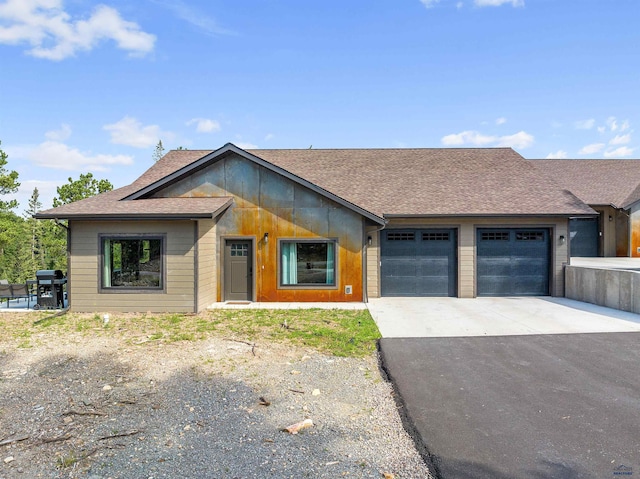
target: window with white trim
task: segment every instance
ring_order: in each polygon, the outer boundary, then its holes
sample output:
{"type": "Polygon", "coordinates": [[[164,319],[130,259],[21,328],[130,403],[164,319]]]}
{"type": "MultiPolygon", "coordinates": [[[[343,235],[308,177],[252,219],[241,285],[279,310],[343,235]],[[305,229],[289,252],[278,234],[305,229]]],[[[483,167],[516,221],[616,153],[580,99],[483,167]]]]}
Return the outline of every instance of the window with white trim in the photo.
{"type": "Polygon", "coordinates": [[[297,241],[281,240],[280,245],[280,286],[336,286],[336,241],[297,241]]]}
{"type": "Polygon", "coordinates": [[[102,289],[140,289],[144,290],[153,289],[163,289],[163,237],[140,236],[134,237],[103,236],[101,240],[102,271],[102,289]]]}

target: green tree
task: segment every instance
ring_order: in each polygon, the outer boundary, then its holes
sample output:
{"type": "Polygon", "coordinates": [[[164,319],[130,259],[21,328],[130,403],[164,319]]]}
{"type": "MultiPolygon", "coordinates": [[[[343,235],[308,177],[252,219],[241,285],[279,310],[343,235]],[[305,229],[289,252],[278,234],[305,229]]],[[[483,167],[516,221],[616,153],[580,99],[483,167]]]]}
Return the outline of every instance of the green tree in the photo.
{"type": "Polygon", "coordinates": [[[32,217],[39,212],[42,206],[39,197],[39,191],[36,186],[33,191],[28,203],[28,207],[24,213],[24,219],[29,235],[29,241],[31,252],[30,262],[24,267],[31,270],[34,276],[37,269],[45,269],[45,252],[42,247],[43,228],[44,224],[40,221],[32,217]]]}
{"type": "Polygon", "coordinates": [[[112,190],[113,186],[109,181],[104,179],[98,180],[94,178],[91,172],[86,174],[80,174],[79,180],[74,180],[69,176],[68,183],[57,188],[57,192],[58,196],[53,198],[53,206],[56,207],[83,199],[112,190]]]}
{"type": "MultiPolygon", "coordinates": [[[[0,195],[5,195],[15,193],[18,189],[20,185],[18,181],[18,173],[15,171],[10,171],[5,168],[8,162],[8,156],[4,151],[0,149],[0,195]]],[[[12,200],[6,201],[0,200],[0,211],[9,211],[18,206],[17,200],[13,199],[12,200]]]]}
{"type": "Polygon", "coordinates": [[[156,146],[153,154],[152,157],[155,163],[156,162],[158,161],[163,157],[165,149],[164,148],[161,140],[159,140],[156,146]]]}

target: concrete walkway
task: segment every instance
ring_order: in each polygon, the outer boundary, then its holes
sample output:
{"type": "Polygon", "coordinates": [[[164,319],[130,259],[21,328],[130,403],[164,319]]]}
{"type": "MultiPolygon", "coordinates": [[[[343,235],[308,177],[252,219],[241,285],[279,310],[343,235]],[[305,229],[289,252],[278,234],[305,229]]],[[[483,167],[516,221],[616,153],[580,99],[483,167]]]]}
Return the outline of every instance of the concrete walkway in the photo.
{"type": "Polygon", "coordinates": [[[206,309],[332,309],[355,310],[362,310],[367,309],[366,303],[358,302],[254,302],[230,301],[228,302],[222,302],[214,303],[206,309]]]}
{"type": "Polygon", "coordinates": [[[640,315],[563,298],[537,297],[481,298],[466,299],[456,298],[405,298],[372,298],[367,305],[384,338],[497,336],[547,334],[591,333],[602,332],[640,332],[640,315]]]}

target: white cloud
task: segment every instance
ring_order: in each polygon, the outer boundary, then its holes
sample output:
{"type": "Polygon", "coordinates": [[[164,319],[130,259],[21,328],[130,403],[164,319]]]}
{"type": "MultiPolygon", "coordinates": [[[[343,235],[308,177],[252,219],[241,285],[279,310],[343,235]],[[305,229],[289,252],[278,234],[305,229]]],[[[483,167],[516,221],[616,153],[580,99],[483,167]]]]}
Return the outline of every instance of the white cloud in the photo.
{"type": "Polygon", "coordinates": [[[84,152],[60,142],[52,141],[46,141],[27,152],[25,157],[37,166],[70,171],[107,171],[109,166],[124,165],[129,165],[133,164],[133,157],[125,155],[108,155],[100,154],[94,155],[90,153],[84,152]]]}
{"type": "Polygon", "coordinates": [[[574,125],[576,129],[585,130],[589,130],[593,128],[595,124],[595,119],[586,119],[588,120],[584,120],[576,121],[574,125]]]}
{"type": "Polygon", "coordinates": [[[605,152],[604,153],[604,157],[607,158],[614,158],[627,157],[632,155],[635,149],[623,146],[618,148],[614,150],[609,150],[605,152]]]}
{"type": "Polygon", "coordinates": [[[626,133],[628,134],[621,135],[617,135],[612,139],[609,142],[610,145],[621,145],[630,143],[631,139],[631,133],[626,133]]]}
{"type": "Polygon", "coordinates": [[[630,128],[630,124],[628,120],[625,120],[620,127],[620,131],[623,132],[629,129],[630,128]]]}
{"type": "Polygon", "coordinates": [[[238,147],[246,150],[247,149],[258,149],[258,146],[254,144],[246,142],[235,142],[234,144],[238,147]]]}
{"type": "Polygon", "coordinates": [[[548,154],[546,158],[547,159],[564,159],[568,158],[568,154],[566,151],[562,150],[558,150],[557,152],[553,153],[553,152],[548,154]]]}
{"type": "Polygon", "coordinates": [[[266,135],[264,139],[266,140],[264,141],[269,141],[273,139],[275,136],[276,135],[270,133],[266,135]]]}
{"type": "Polygon", "coordinates": [[[432,8],[435,4],[439,2],[441,0],[420,0],[421,3],[427,8],[432,8]]]}
{"type": "Polygon", "coordinates": [[[65,141],[70,137],[72,132],[71,127],[67,124],[62,124],[60,129],[56,130],[52,130],[45,133],[45,137],[50,140],[57,141],[65,141]]]}
{"type": "Polygon", "coordinates": [[[148,148],[156,145],[160,139],[169,140],[173,139],[175,135],[170,132],[161,131],[159,125],[153,125],[143,126],[137,119],[126,116],[122,119],[114,124],[105,125],[103,129],[110,132],[111,136],[111,142],[115,144],[120,144],[130,146],[137,148],[148,148]]]}
{"type": "Polygon", "coordinates": [[[524,149],[530,147],[534,142],[534,136],[522,131],[517,133],[512,135],[500,137],[499,142],[496,146],[503,147],[510,147],[518,149],[524,149]]]}
{"type": "Polygon", "coordinates": [[[182,0],[151,0],[155,3],[164,7],[176,14],[178,18],[194,26],[207,35],[236,35],[236,33],[230,30],[221,27],[215,19],[196,8],[183,2],[182,0]]]}
{"type": "Polygon", "coordinates": [[[480,7],[489,6],[501,6],[505,4],[510,4],[514,7],[524,7],[525,5],[524,0],[474,0],[475,5],[480,7]]]}
{"type": "Polygon", "coordinates": [[[31,47],[26,52],[35,57],[58,61],[73,56],[79,51],[88,51],[96,47],[98,43],[104,40],[114,40],[118,48],[128,51],[133,55],[143,55],[153,50],[156,37],[141,30],[137,23],[124,20],[116,9],[102,4],[98,5],[87,19],[75,20],[63,9],[62,0],[9,0],[0,6],[0,43],[12,45],[27,44],[31,47]]]}
{"type": "Polygon", "coordinates": [[[583,147],[578,153],[580,154],[584,154],[588,155],[597,153],[603,150],[606,145],[603,143],[593,143],[595,144],[590,144],[583,147]]]}
{"type": "Polygon", "coordinates": [[[500,136],[496,136],[484,135],[476,131],[464,131],[457,134],[452,134],[444,136],[441,140],[442,144],[448,146],[460,146],[464,145],[483,146],[487,146],[510,147],[523,149],[532,145],[534,141],[534,137],[526,132],[522,131],[512,135],[500,136]]]}
{"type": "Polygon", "coordinates": [[[501,125],[506,123],[507,121],[508,120],[504,117],[500,117],[495,120],[496,125],[501,125]]]}
{"type": "Polygon", "coordinates": [[[457,134],[452,134],[445,136],[441,139],[442,144],[449,146],[458,146],[468,144],[479,146],[487,145],[493,143],[498,139],[494,136],[483,135],[476,131],[464,131],[457,134]]]}
{"type": "Polygon", "coordinates": [[[205,118],[195,118],[190,120],[186,123],[188,127],[196,123],[196,131],[200,133],[207,133],[220,131],[221,127],[219,122],[217,121],[205,118]]]}
{"type": "Polygon", "coordinates": [[[613,117],[609,117],[606,121],[606,125],[609,127],[610,131],[616,131],[618,128],[618,126],[616,118],[612,116],[613,117]]]}
{"type": "Polygon", "coordinates": [[[604,133],[606,131],[606,127],[602,126],[598,126],[600,127],[597,127],[597,131],[600,133],[604,133]]]}

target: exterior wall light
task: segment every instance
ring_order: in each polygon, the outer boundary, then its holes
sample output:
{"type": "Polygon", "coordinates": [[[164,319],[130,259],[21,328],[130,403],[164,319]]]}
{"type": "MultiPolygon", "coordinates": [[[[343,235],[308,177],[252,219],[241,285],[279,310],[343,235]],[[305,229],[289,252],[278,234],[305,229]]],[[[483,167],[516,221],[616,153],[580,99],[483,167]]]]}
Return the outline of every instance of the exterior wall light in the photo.
{"type": "Polygon", "coordinates": [[[268,233],[264,233],[264,237],[263,238],[264,244],[267,244],[268,242],[269,233],[267,232],[268,233]]]}
{"type": "Polygon", "coordinates": [[[564,235],[560,235],[559,238],[560,245],[561,244],[565,244],[566,242],[566,237],[564,235]]]}
{"type": "Polygon", "coordinates": [[[368,246],[371,246],[372,244],[372,236],[368,236],[367,238],[367,242],[368,246]]]}

